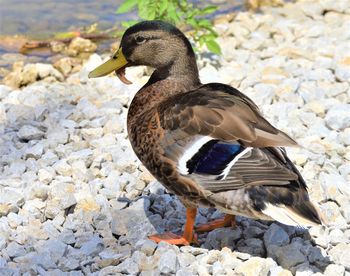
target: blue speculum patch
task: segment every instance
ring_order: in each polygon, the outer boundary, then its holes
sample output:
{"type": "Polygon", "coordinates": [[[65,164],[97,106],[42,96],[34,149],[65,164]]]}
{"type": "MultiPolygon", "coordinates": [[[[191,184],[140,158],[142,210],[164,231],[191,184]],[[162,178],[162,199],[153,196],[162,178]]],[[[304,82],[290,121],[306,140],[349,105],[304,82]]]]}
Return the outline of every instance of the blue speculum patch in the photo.
{"type": "Polygon", "coordinates": [[[211,140],[200,148],[200,149],[187,163],[187,168],[189,169],[189,173],[196,173],[216,175],[220,175],[226,167],[234,158],[238,154],[245,148],[238,144],[233,144],[223,143],[217,140],[211,140]]]}

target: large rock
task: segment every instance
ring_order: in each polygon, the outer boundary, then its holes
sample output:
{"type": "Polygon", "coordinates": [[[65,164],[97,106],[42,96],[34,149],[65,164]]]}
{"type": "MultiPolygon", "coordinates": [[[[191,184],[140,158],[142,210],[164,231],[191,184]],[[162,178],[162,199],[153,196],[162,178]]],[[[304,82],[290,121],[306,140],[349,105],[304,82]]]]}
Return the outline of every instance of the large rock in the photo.
{"type": "Polygon", "coordinates": [[[275,253],[277,257],[278,264],[279,264],[283,267],[289,269],[292,267],[296,266],[299,264],[304,263],[307,259],[305,255],[301,253],[301,245],[298,243],[294,243],[278,248],[277,249],[275,253]]]}
{"type": "Polygon", "coordinates": [[[268,247],[272,245],[282,246],[288,244],[289,242],[289,237],[286,231],[281,227],[274,223],[273,223],[265,233],[264,236],[264,242],[266,247],[268,247]]]}
{"type": "Polygon", "coordinates": [[[44,136],[44,132],[37,128],[37,127],[30,125],[23,125],[19,130],[17,134],[19,138],[19,139],[27,141],[32,140],[36,140],[41,138],[44,136]]]}
{"type": "Polygon", "coordinates": [[[251,238],[251,239],[240,240],[237,244],[237,249],[241,252],[249,253],[250,254],[254,256],[264,256],[265,252],[264,246],[263,245],[263,241],[259,239],[255,238],[251,238]]]}
{"type": "Polygon", "coordinates": [[[210,232],[207,237],[204,243],[204,247],[210,249],[219,249],[225,247],[230,247],[232,248],[237,240],[242,236],[242,230],[238,227],[234,229],[233,229],[229,227],[225,227],[227,228],[222,228],[216,229],[210,232]]]}

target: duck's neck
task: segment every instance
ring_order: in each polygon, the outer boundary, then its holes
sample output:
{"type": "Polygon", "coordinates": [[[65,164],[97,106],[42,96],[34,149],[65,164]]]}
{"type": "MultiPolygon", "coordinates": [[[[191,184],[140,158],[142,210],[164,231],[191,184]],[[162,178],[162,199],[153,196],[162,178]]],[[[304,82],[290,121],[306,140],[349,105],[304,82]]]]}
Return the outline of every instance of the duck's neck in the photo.
{"type": "Polygon", "coordinates": [[[129,108],[128,117],[128,126],[131,120],[135,120],[140,116],[152,108],[160,102],[176,94],[183,93],[198,88],[201,84],[199,79],[198,68],[196,63],[195,56],[191,47],[190,51],[179,52],[176,57],[166,66],[158,68],[154,71],[149,80],[137,93],[133,99],[129,108]]]}
{"type": "Polygon", "coordinates": [[[165,66],[156,69],[153,73],[147,84],[150,85],[156,82],[167,79],[170,80],[174,80],[177,82],[181,82],[189,90],[199,86],[200,84],[198,69],[194,53],[190,51],[182,51],[184,52],[179,52],[175,59],[174,59],[165,66]]]}

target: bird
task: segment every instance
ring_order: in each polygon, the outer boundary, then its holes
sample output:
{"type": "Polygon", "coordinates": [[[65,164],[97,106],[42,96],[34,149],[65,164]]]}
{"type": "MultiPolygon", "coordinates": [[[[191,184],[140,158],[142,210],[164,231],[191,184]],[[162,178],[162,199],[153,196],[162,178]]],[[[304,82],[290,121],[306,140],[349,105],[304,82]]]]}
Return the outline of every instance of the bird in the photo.
{"type": "Polygon", "coordinates": [[[153,176],[166,187],[168,191],[176,195],[186,209],[186,221],[181,235],[169,232],[148,236],[152,241],[159,242],[163,241],[176,245],[189,245],[197,242],[197,233],[209,231],[220,227],[235,226],[235,215],[256,219],[275,221],[288,225],[304,227],[323,224],[322,214],[316,204],[311,202],[304,179],[287,155],[284,147],[294,147],[298,145],[291,137],[276,128],[265,119],[256,104],[247,96],[231,86],[221,83],[201,84],[195,54],[191,44],[185,35],[175,25],[159,20],[141,21],[128,28],[122,36],[119,49],[104,63],[89,73],[90,78],[105,76],[115,71],[120,80],[127,85],[131,83],[125,75],[125,67],[146,65],[155,68],[148,81],[136,94],[130,104],[127,117],[127,128],[129,140],[136,155],[153,176]],[[200,207],[214,207],[225,214],[223,218],[211,221],[205,224],[195,226],[196,211],[200,207]]]}

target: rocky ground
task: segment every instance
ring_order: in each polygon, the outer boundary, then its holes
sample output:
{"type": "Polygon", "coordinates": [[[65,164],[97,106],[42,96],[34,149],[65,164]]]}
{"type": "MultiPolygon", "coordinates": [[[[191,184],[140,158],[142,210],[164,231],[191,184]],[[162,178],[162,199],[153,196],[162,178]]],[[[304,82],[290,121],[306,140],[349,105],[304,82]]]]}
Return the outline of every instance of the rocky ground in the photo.
{"type": "MultiPolygon", "coordinates": [[[[127,71],[128,78],[134,81],[133,85],[125,86],[114,76],[89,80],[86,74],[101,62],[101,57],[94,53],[82,66],[67,58],[53,65],[15,63],[14,72],[4,77],[0,92],[0,275],[7,275],[213,275],[269,275],[273,276],[302,275],[350,275],[350,17],[350,1],[313,0],[287,4],[278,8],[264,8],[262,13],[241,12],[233,20],[223,19],[215,21],[224,57],[211,57],[204,54],[199,58],[200,72],[203,82],[217,81],[230,84],[240,89],[256,102],[270,122],[288,133],[300,143],[301,149],[288,149],[289,154],[308,182],[312,199],[319,204],[328,222],[328,226],[303,229],[289,227],[276,223],[238,218],[237,229],[223,228],[199,236],[200,246],[179,247],[147,240],[147,235],[167,230],[180,231],[184,221],[184,208],[176,198],[166,192],[137,160],[130,147],[125,129],[125,120],[128,105],[134,94],[148,78],[146,68],[134,68],[127,71]]],[[[222,215],[214,209],[201,209],[196,222],[202,223],[222,215]]],[[[6,59],[2,55],[0,64],[4,64],[6,59]]]]}

